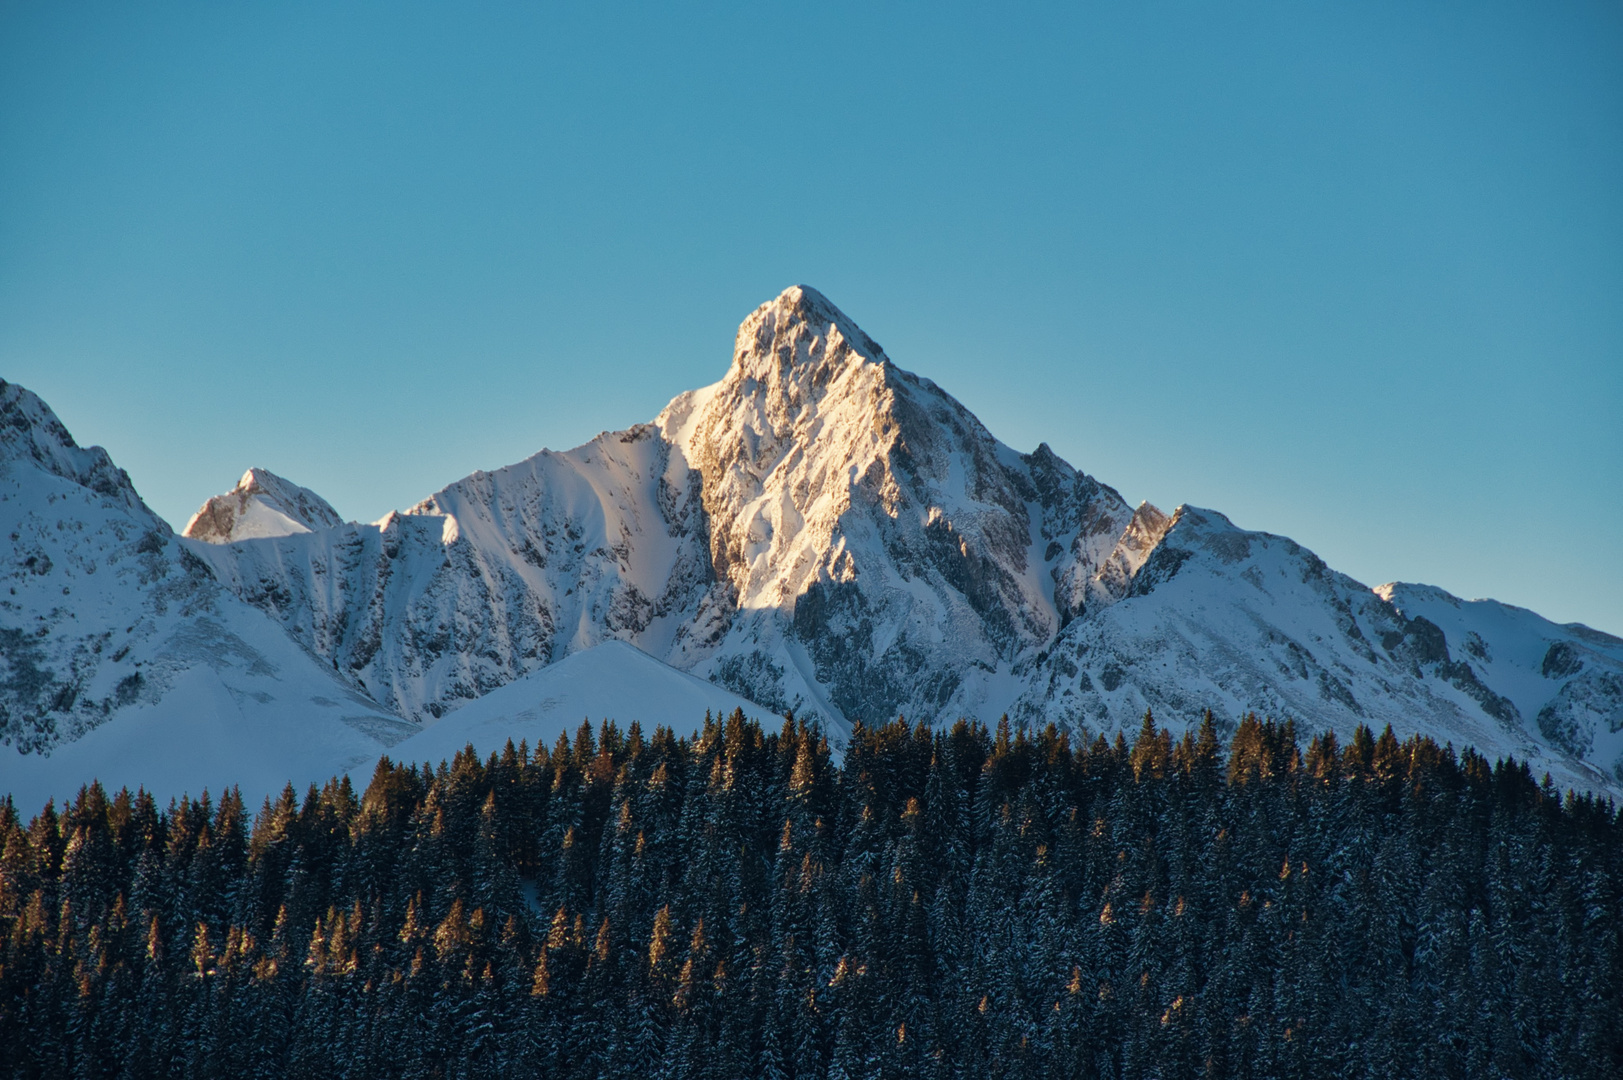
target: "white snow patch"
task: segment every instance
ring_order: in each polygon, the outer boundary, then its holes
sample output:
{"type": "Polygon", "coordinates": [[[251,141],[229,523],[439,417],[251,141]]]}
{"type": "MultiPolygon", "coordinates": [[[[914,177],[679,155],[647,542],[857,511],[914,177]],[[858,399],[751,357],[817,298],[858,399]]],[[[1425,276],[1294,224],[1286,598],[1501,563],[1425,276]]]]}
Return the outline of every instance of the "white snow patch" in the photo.
{"type": "Polygon", "coordinates": [[[771,710],[662,663],[626,642],[610,641],[585,650],[506,685],[450,713],[431,726],[394,747],[389,754],[401,762],[439,764],[471,743],[481,757],[502,749],[507,741],[551,746],[562,733],[573,737],[583,720],[596,729],[603,719],[613,719],[623,732],[636,721],[648,738],[661,725],[683,737],[700,731],[707,711],[720,721],[737,709],[771,729],[776,718],[771,710]]]}

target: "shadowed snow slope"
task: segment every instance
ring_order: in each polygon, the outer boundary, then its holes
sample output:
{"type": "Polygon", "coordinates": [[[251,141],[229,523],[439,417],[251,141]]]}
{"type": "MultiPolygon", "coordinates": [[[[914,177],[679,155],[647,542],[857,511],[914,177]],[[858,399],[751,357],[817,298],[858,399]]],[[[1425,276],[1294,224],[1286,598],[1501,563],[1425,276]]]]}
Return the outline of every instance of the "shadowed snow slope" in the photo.
{"type": "Polygon", "coordinates": [[[632,722],[640,723],[646,738],[659,726],[669,727],[679,738],[700,731],[707,712],[720,721],[737,709],[771,728],[776,718],[771,711],[711,683],[671,668],[625,642],[609,641],[530,674],[456,710],[388,752],[400,762],[436,764],[449,759],[471,742],[481,757],[500,750],[507,741],[527,741],[530,747],[552,746],[560,734],[574,736],[583,721],[591,722],[594,732],[602,719],[614,719],[623,733],[632,722]]]}
{"type": "Polygon", "coordinates": [[[141,501],[126,477],[100,448],[79,448],[43,402],[16,385],[0,383],[0,535],[7,537],[0,573],[0,791],[12,793],[25,813],[98,777],[109,785],[144,785],[161,798],[239,783],[251,799],[280,788],[289,780],[306,783],[374,758],[411,728],[339,681],[260,612],[220,587],[212,574],[141,501]]]}

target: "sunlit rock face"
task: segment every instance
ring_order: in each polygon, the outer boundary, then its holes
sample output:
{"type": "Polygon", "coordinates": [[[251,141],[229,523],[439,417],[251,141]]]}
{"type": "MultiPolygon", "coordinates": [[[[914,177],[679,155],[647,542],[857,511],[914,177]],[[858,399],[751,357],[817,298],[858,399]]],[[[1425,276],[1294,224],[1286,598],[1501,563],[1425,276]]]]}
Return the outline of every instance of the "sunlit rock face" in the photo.
{"type": "Polygon", "coordinates": [[[301,528],[249,538],[218,529],[194,548],[236,594],[266,612],[349,685],[409,720],[423,722],[557,660],[616,638],[759,703],[823,720],[837,734],[853,721],[1011,719],[1099,732],[1136,725],[1147,707],[1176,728],[1210,708],[1224,724],[1248,710],[1295,719],[1306,732],[1373,724],[1530,759],[1564,783],[1613,784],[1623,746],[1623,642],[1583,627],[1558,626],[1529,613],[1407,585],[1370,590],[1286,538],[1239,529],[1215,510],[1130,507],[1117,492],[1059,459],[1045,444],[1024,455],[999,442],[962,405],[930,381],[900,369],[852,320],[816,291],[799,285],[751,312],[739,328],[730,365],[719,383],[677,396],[653,422],[459,481],[408,510],[367,526],[278,511],[301,528]]]}
{"type": "Polygon", "coordinates": [[[1087,589],[1132,513],[1118,494],[1057,459],[1045,446],[1025,456],[996,441],[964,407],[932,383],[894,366],[879,346],[815,290],[797,286],[752,313],[738,330],[732,366],[720,384],[677,398],[656,423],[701,477],[713,565],[735,611],[729,632],[711,656],[698,658],[708,674],[742,692],[834,718],[881,720],[900,714],[930,720],[999,711],[1009,702],[1014,664],[1087,608],[1087,589]]]}
{"type": "Polygon", "coordinates": [[[209,499],[190,519],[182,533],[188,538],[218,544],[241,540],[300,534],[337,526],[342,520],[334,509],[318,495],[263,469],[253,468],[248,470],[233,490],[209,499]]]}

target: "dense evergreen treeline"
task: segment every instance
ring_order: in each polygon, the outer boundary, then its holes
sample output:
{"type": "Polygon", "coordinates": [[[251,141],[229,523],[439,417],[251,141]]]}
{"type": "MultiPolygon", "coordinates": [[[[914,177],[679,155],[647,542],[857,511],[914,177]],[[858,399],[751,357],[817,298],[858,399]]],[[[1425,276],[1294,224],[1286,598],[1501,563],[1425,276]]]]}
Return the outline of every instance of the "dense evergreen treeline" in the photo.
{"type": "Polygon", "coordinates": [[[1345,748],[1328,735],[1301,749],[1290,726],[1243,720],[1225,753],[1210,721],[1178,742],[1147,718],[1138,739],[1075,747],[1052,729],[1035,736],[962,724],[946,734],[897,724],[858,731],[838,768],[820,734],[791,722],[774,735],[736,716],[692,740],[583,726],[575,740],[417,771],[383,761],[359,799],[346,779],[266,806],[251,823],[235,795],[156,807],[148,796],[86,791],[62,813],[48,807],[27,825],[0,802],[0,1069],[26,1077],[766,1077],[1623,1076],[1623,846],[1614,806],[1537,785],[1524,767],[1361,730],[1345,748]]]}

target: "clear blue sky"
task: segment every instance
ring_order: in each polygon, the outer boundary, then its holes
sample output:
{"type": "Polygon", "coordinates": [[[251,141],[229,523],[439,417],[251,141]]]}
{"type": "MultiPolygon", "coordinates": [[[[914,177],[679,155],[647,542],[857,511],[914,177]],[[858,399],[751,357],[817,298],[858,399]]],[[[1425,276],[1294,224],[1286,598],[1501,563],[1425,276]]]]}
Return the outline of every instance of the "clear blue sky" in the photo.
{"type": "Polygon", "coordinates": [[[1623,634],[1623,10],[1616,3],[951,5],[578,5],[566,12],[529,4],[0,4],[0,375],[42,393],[81,441],[105,444],[155,509],[176,523],[255,464],[322,491],[345,516],[371,520],[467,474],[651,418],[674,393],[720,378],[741,316],[791,283],[814,284],[862,324],[900,365],[935,379],[1020,450],[1043,442],[1135,501],[1213,506],[1244,526],[1291,535],[1361,581],[1420,580],[1623,634]]]}

